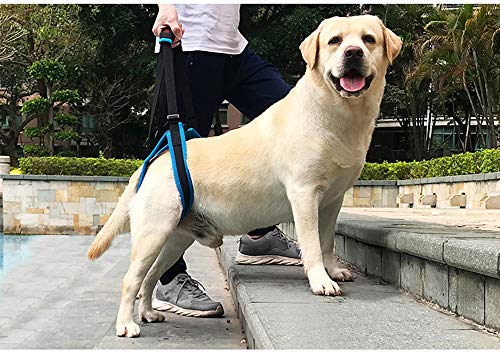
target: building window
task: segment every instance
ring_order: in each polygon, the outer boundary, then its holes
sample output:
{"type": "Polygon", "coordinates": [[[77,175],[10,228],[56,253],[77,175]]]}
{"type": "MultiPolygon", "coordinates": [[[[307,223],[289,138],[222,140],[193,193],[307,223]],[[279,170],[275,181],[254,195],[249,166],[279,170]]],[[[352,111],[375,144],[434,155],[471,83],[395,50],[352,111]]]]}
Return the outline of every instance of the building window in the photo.
{"type": "Polygon", "coordinates": [[[82,116],[82,126],[83,130],[85,130],[89,131],[95,130],[96,126],[95,125],[95,120],[93,117],[89,116],[82,116]]]}

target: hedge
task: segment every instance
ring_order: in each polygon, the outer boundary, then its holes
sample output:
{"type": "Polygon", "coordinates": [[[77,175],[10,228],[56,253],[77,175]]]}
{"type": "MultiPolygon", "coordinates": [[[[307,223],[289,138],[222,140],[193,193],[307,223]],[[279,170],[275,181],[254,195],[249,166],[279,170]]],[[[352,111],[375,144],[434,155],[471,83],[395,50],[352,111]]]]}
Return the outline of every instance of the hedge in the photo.
{"type": "MultiPolygon", "coordinates": [[[[408,162],[382,163],[366,163],[361,175],[360,180],[384,180],[409,179],[483,173],[500,171],[500,149],[489,149],[471,153],[458,154],[429,160],[408,162]]],[[[122,159],[87,158],[59,157],[26,157],[20,159],[20,170],[25,174],[72,175],[105,176],[129,176],[142,164],[142,160],[122,159]]]]}
{"type": "Polygon", "coordinates": [[[392,180],[413,179],[435,177],[460,175],[496,172],[500,171],[500,149],[486,149],[471,153],[470,152],[443,157],[420,161],[387,163],[389,162],[377,163],[366,163],[361,175],[360,179],[365,180],[392,180]]]}
{"type": "Polygon", "coordinates": [[[126,159],[85,158],[50,156],[52,157],[27,157],[19,159],[19,166],[23,174],[48,175],[68,175],[91,176],[129,176],[142,165],[142,160],[126,159]]]}

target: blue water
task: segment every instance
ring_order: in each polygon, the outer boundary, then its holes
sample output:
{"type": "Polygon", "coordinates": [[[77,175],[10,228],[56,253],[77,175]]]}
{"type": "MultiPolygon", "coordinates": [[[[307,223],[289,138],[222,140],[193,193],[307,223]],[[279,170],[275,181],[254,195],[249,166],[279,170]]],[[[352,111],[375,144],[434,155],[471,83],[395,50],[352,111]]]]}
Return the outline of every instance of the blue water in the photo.
{"type": "Polygon", "coordinates": [[[5,236],[2,234],[0,234],[0,279],[11,269],[12,269],[26,261],[32,257],[32,251],[30,245],[32,238],[24,236],[5,236]]]}

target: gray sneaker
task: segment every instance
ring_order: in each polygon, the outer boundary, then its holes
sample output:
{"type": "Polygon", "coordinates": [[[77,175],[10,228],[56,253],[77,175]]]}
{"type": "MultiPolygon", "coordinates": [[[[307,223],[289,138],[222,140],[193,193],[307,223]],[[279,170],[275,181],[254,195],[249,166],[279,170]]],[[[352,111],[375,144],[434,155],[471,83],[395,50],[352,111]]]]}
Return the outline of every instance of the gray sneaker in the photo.
{"type": "Polygon", "coordinates": [[[179,315],[191,317],[221,317],[224,313],[222,303],[213,301],[205,292],[203,287],[199,282],[192,278],[186,273],[181,273],[176,276],[169,284],[163,285],[158,281],[157,286],[153,300],[152,305],[155,310],[172,312],[179,315]]]}
{"type": "Polygon", "coordinates": [[[289,239],[277,228],[258,239],[252,239],[250,236],[246,235],[241,236],[239,243],[239,250],[235,259],[236,263],[241,264],[250,264],[254,265],[269,264],[292,265],[301,265],[302,263],[300,248],[295,242],[289,239]]]}

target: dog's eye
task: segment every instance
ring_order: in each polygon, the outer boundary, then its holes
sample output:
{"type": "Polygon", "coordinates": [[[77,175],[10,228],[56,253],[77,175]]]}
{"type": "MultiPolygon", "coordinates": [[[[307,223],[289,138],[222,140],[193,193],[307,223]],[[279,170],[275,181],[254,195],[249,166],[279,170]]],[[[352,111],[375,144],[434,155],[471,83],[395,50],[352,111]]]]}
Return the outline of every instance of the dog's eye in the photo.
{"type": "Polygon", "coordinates": [[[329,42],[328,43],[329,45],[334,44],[339,44],[341,42],[341,38],[337,36],[336,36],[332,38],[331,38],[329,42]]]}
{"type": "Polygon", "coordinates": [[[370,35],[367,35],[363,36],[363,41],[368,43],[373,44],[376,42],[374,37],[370,35]]]}

